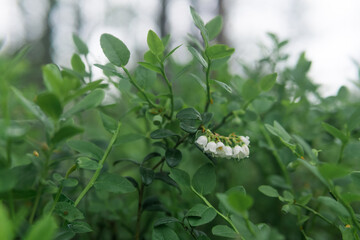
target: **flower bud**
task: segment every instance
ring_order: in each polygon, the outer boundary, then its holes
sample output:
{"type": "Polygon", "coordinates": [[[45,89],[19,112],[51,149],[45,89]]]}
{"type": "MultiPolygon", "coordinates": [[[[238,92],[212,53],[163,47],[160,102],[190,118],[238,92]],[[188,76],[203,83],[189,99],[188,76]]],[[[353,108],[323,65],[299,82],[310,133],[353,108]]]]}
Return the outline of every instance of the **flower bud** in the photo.
{"type": "Polygon", "coordinates": [[[204,149],[204,151],[210,153],[214,155],[216,154],[216,143],[212,141],[208,143],[204,149]]]}
{"type": "Polygon", "coordinates": [[[207,137],[205,136],[201,136],[196,140],[196,144],[203,148],[205,148],[208,142],[207,137]]]}
{"type": "Polygon", "coordinates": [[[240,136],[241,141],[244,143],[246,143],[244,144],[248,146],[250,143],[249,136],[243,137],[245,136],[240,136]]]}

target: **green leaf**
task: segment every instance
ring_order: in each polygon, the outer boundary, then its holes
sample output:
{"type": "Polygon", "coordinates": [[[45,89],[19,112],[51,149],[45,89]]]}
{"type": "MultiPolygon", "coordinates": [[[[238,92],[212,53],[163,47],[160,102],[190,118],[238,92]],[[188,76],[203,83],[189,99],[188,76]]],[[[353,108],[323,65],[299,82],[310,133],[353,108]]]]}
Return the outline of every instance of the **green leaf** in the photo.
{"type": "Polygon", "coordinates": [[[350,132],[357,128],[359,126],[360,122],[360,108],[358,108],[350,117],[348,121],[348,128],[350,132]]]}
{"type": "Polygon", "coordinates": [[[350,170],[344,166],[332,163],[324,163],[318,167],[319,171],[324,178],[327,179],[333,179],[343,177],[349,174],[350,172],[350,170]]]}
{"type": "Polygon", "coordinates": [[[192,55],[204,68],[208,68],[208,64],[206,60],[203,57],[200,52],[191,46],[188,46],[188,49],[189,51],[192,55]]]}
{"type": "Polygon", "coordinates": [[[154,224],[154,227],[158,227],[158,226],[170,223],[176,222],[180,222],[177,218],[171,217],[163,217],[158,219],[157,219],[154,224]]]}
{"type": "Polygon", "coordinates": [[[105,55],[109,60],[114,65],[119,67],[124,66],[128,63],[130,56],[130,52],[125,44],[120,40],[114,36],[109,34],[102,34],[100,40],[100,44],[105,55]]]}
{"type": "Polygon", "coordinates": [[[153,64],[146,62],[138,62],[138,64],[148,69],[161,74],[162,73],[161,69],[157,66],[153,64]]]}
{"type": "Polygon", "coordinates": [[[153,181],[155,174],[155,173],[152,169],[143,167],[141,166],[139,170],[140,170],[140,173],[142,181],[146,186],[150,185],[153,181]]]}
{"type": "Polygon", "coordinates": [[[260,86],[262,91],[267,91],[271,90],[275,83],[276,83],[277,73],[274,73],[267,75],[262,78],[261,78],[260,82],[260,86]]]}
{"type": "Polygon", "coordinates": [[[75,126],[69,125],[70,126],[65,126],[59,129],[54,135],[51,139],[51,143],[53,144],[57,144],[61,142],[78,134],[83,132],[83,129],[75,126]]]}
{"type": "Polygon", "coordinates": [[[80,221],[77,221],[73,222],[69,224],[67,224],[67,227],[73,231],[73,232],[78,233],[84,233],[91,232],[93,231],[91,227],[85,222],[80,221]]]}
{"type": "Polygon", "coordinates": [[[74,206],[67,202],[58,202],[56,205],[54,212],[56,213],[67,221],[72,222],[75,220],[82,219],[84,219],[84,216],[82,212],[74,206]]]}
{"type": "Polygon", "coordinates": [[[190,209],[186,215],[188,219],[191,226],[198,226],[203,225],[210,222],[215,218],[217,214],[213,207],[212,208],[202,204],[198,204],[196,205],[190,209]]]}
{"type": "Polygon", "coordinates": [[[177,113],[176,118],[181,121],[184,120],[198,120],[202,121],[202,119],[201,115],[196,109],[192,108],[187,108],[182,110],[177,113]]]}
{"type": "Polygon", "coordinates": [[[180,169],[176,168],[171,168],[170,171],[170,177],[176,181],[179,184],[183,186],[188,187],[190,186],[190,177],[188,173],[180,169]]]}
{"type": "Polygon", "coordinates": [[[181,192],[181,189],[180,189],[178,184],[170,177],[169,176],[169,172],[161,171],[163,172],[159,172],[155,173],[154,179],[157,180],[163,181],[165,183],[176,188],[181,192]]]}
{"type": "Polygon", "coordinates": [[[177,234],[170,228],[164,225],[160,225],[162,226],[155,227],[153,230],[152,235],[152,240],[180,240],[177,234]]]}
{"type": "Polygon", "coordinates": [[[44,83],[49,92],[56,94],[59,99],[63,98],[64,93],[64,89],[63,80],[60,70],[55,64],[48,64],[42,67],[42,72],[44,83]]]}
{"type": "Polygon", "coordinates": [[[260,186],[259,186],[258,190],[261,192],[265,195],[269,197],[274,197],[276,198],[280,196],[277,190],[274,188],[270,186],[266,185],[262,185],[260,186]]]}
{"type": "Polygon", "coordinates": [[[245,100],[250,101],[256,98],[261,92],[259,84],[255,81],[250,79],[251,80],[248,80],[243,84],[241,94],[242,92],[242,96],[245,100]]]}
{"type": "Polygon", "coordinates": [[[321,181],[325,186],[329,187],[329,184],[328,183],[320,173],[317,167],[316,167],[312,165],[306,161],[302,159],[297,159],[298,163],[299,162],[304,166],[313,174],[317,177],[317,179],[321,181]]]}
{"type": "Polygon", "coordinates": [[[155,55],[159,56],[159,55],[163,54],[164,50],[164,46],[161,40],[154,31],[150,30],[148,32],[147,39],[147,43],[151,52],[155,55]]]}
{"type": "Polygon", "coordinates": [[[341,140],[343,144],[347,143],[349,139],[345,134],[333,126],[324,122],[322,122],[322,127],[330,134],[336,138],[337,138],[341,140]]]}
{"type": "Polygon", "coordinates": [[[105,95],[104,90],[100,89],[95,89],[95,90],[81,100],[77,103],[74,106],[64,113],[62,117],[66,119],[77,113],[93,108],[94,108],[101,104],[102,100],[103,100],[105,95]]]}
{"type": "Polygon", "coordinates": [[[101,112],[100,111],[100,115],[102,122],[102,123],[105,129],[109,132],[113,134],[116,130],[118,125],[118,121],[108,115],[101,112]]]}
{"type": "Polygon", "coordinates": [[[197,192],[203,195],[209,194],[210,193],[215,189],[216,183],[216,178],[215,169],[213,165],[209,163],[207,163],[200,167],[195,173],[192,180],[192,185],[197,192]]]}
{"type": "Polygon", "coordinates": [[[37,95],[35,103],[40,107],[42,111],[50,117],[56,120],[59,119],[59,118],[63,111],[61,103],[57,96],[54,94],[49,92],[45,92],[38,95],[37,95]]]}
{"type": "Polygon", "coordinates": [[[38,239],[45,240],[52,240],[55,234],[57,227],[55,220],[52,216],[48,216],[46,215],[39,220],[33,225],[32,225],[24,238],[24,240],[40,240],[38,239]]]}
{"type": "Polygon", "coordinates": [[[190,77],[191,75],[199,84],[206,92],[207,88],[206,85],[202,79],[201,79],[196,75],[192,73],[190,73],[190,77]]]}
{"type": "Polygon", "coordinates": [[[84,87],[77,90],[75,92],[69,96],[65,98],[65,102],[67,102],[80,96],[81,96],[85,93],[89,91],[91,91],[97,88],[98,88],[106,86],[107,85],[103,84],[102,83],[103,80],[98,80],[89,83],[84,86],[84,87]]]}
{"type": "Polygon", "coordinates": [[[77,35],[73,34],[73,39],[74,43],[77,48],[77,49],[81,55],[82,54],[87,55],[89,52],[87,45],[80,39],[77,35]]]}
{"type": "Polygon", "coordinates": [[[208,36],[207,29],[206,29],[203,21],[196,11],[193,7],[190,7],[190,10],[194,23],[200,31],[202,36],[206,46],[207,45],[208,45],[209,38],[208,36]]]}
{"type": "Polygon", "coordinates": [[[253,202],[253,200],[250,196],[238,191],[232,191],[234,192],[230,192],[226,195],[228,195],[227,199],[229,204],[231,207],[233,209],[240,213],[244,213],[246,211],[252,206],[253,202]]]}
{"type": "Polygon", "coordinates": [[[73,54],[72,58],[71,59],[71,65],[74,71],[79,72],[77,73],[85,74],[86,72],[85,68],[85,64],[83,62],[81,58],[78,54],[73,54]]]}
{"type": "Polygon", "coordinates": [[[176,50],[182,46],[182,45],[183,44],[179,45],[171,50],[164,58],[164,60],[171,56],[176,50]]]}
{"type": "Polygon", "coordinates": [[[13,239],[14,235],[14,231],[12,223],[8,215],[8,213],[2,203],[0,203],[0,239],[9,240],[13,239]]]}
{"type": "Polygon", "coordinates": [[[153,65],[157,64],[158,63],[158,59],[150,50],[148,51],[144,54],[144,58],[145,62],[149,63],[153,65]]]}
{"type": "Polygon", "coordinates": [[[212,228],[212,234],[216,236],[231,238],[232,238],[236,239],[240,237],[234,230],[226,225],[217,225],[212,228]]]}
{"type": "Polygon", "coordinates": [[[97,162],[86,157],[79,157],[78,159],[77,157],[76,163],[79,168],[91,170],[96,170],[100,167],[99,166],[98,162],[97,162]]]}
{"type": "Polygon", "coordinates": [[[158,129],[156,130],[152,132],[151,131],[150,137],[153,139],[160,139],[174,136],[178,136],[177,134],[168,129],[158,129]]]}
{"type": "Polygon", "coordinates": [[[168,166],[172,168],[177,166],[180,162],[182,158],[182,154],[180,150],[169,148],[171,149],[167,149],[165,153],[165,159],[168,166]]]}
{"type": "Polygon", "coordinates": [[[100,176],[96,182],[95,181],[94,187],[98,190],[106,191],[116,193],[129,193],[135,191],[136,189],[129,180],[119,175],[110,173],[105,173],[101,175],[100,176]]]}
{"type": "Polygon", "coordinates": [[[218,36],[221,31],[223,24],[223,20],[221,16],[216,16],[208,22],[205,26],[205,27],[207,30],[209,38],[209,40],[212,40],[216,38],[216,36],[218,36]]]}
{"type": "Polygon", "coordinates": [[[64,187],[74,187],[78,185],[78,180],[73,178],[66,178],[68,179],[64,179],[63,184],[64,187]]]}
{"type": "Polygon", "coordinates": [[[208,57],[213,60],[215,59],[219,59],[231,56],[234,53],[235,49],[233,48],[228,47],[227,45],[221,44],[217,44],[206,48],[205,52],[208,57]]]}
{"type": "Polygon", "coordinates": [[[67,145],[74,150],[75,150],[85,155],[97,159],[95,160],[100,160],[103,156],[104,155],[104,151],[100,148],[94,144],[90,142],[81,140],[71,140],[67,142],[67,145]]]}
{"type": "Polygon", "coordinates": [[[20,101],[23,106],[25,107],[42,122],[45,126],[48,131],[48,132],[52,132],[54,127],[53,123],[51,122],[40,108],[40,107],[35,104],[32,102],[26,99],[20,91],[14,87],[12,87],[12,89],[15,94],[20,101]]]}
{"type": "Polygon", "coordinates": [[[320,196],[318,199],[318,201],[329,208],[329,210],[333,212],[337,215],[345,217],[349,217],[349,214],[345,207],[343,205],[332,198],[325,196],[320,196]]]}
{"type": "Polygon", "coordinates": [[[216,80],[213,79],[212,81],[227,91],[227,92],[232,93],[232,88],[230,86],[223,82],[216,80]]]}

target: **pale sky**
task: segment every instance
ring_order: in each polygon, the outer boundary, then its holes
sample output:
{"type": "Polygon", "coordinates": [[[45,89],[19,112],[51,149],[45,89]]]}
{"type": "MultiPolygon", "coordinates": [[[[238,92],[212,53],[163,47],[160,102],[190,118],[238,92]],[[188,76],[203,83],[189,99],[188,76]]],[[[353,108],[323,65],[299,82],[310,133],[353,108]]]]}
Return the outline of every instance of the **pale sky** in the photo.
{"type": "MultiPolygon", "coordinates": [[[[228,4],[226,24],[227,37],[232,47],[236,49],[235,57],[249,62],[258,58],[260,51],[258,44],[267,42],[266,32],[274,32],[282,39],[290,39],[290,43],[286,49],[291,55],[290,62],[294,63],[302,51],[306,51],[307,57],[313,62],[310,75],[315,82],[322,85],[321,92],[325,95],[333,95],[341,85],[353,86],[348,79],[356,79],[357,70],[351,59],[360,60],[360,1],[356,0],[275,0],[271,1],[267,0],[225,0],[228,4]]],[[[88,44],[92,53],[92,62],[105,64],[106,60],[102,53],[99,42],[100,35],[105,32],[111,33],[122,39],[128,46],[131,52],[140,45],[140,50],[145,50],[147,30],[151,29],[158,31],[154,16],[157,16],[159,0],[109,0],[105,1],[91,0],[78,0],[82,4],[81,17],[85,24],[80,30],[80,34],[88,44]],[[123,9],[121,14],[111,16],[111,9],[123,9]],[[135,14],[137,18],[131,18],[130,14],[135,14]],[[107,21],[103,22],[106,15],[107,21]]],[[[35,39],[41,32],[42,21],[44,12],[40,9],[47,6],[47,0],[24,0],[25,7],[28,11],[29,21],[24,23],[17,5],[18,1],[10,0],[0,0],[0,39],[5,39],[5,48],[9,49],[18,47],[26,37],[35,39]],[[30,36],[25,35],[25,27],[33,29],[30,36]]],[[[193,26],[192,19],[189,10],[190,0],[170,0],[168,7],[170,32],[173,46],[185,43],[187,34],[193,26]]],[[[59,50],[54,57],[55,62],[61,65],[69,65],[70,58],[73,51],[71,36],[73,30],[64,24],[58,27],[54,35],[54,42],[59,50]]],[[[75,1],[69,0],[59,0],[62,4],[54,13],[52,21],[66,23],[71,25],[75,13],[72,9],[75,1]]],[[[198,0],[197,4],[204,7],[198,10],[204,20],[208,21],[213,17],[212,13],[216,5],[214,0],[198,0]]],[[[174,56],[181,61],[185,61],[191,56],[183,46],[174,56]]]]}

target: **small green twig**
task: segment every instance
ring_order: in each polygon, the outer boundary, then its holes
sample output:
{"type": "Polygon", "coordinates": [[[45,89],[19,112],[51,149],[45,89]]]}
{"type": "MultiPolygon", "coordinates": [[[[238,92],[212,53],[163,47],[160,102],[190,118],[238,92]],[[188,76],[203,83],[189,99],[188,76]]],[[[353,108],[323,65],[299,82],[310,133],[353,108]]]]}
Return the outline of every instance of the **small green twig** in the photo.
{"type": "MultiPolygon", "coordinates": [[[[54,200],[50,211],[49,210],[49,215],[51,215],[54,210],[59,199],[61,195],[63,188],[63,184],[62,182],[57,192],[54,200]]],[[[65,178],[64,176],[64,180],[67,179],[70,174],[77,169],[77,165],[75,163],[73,166],[72,164],[72,168],[71,166],[66,173],[65,178]]]]}
{"type": "Polygon", "coordinates": [[[74,204],[75,208],[78,205],[81,200],[86,194],[94,184],[100,174],[101,171],[103,167],[103,165],[109,154],[112,148],[112,147],[116,140],[120,131],[120,129],[121,123],[119,122],[116,130],[112,137],[106,150],[102,158],[99,163],[99,168],[97,169],[92,177],[89,182],[80,194],[76,200],[74,204]]]}
{"type": "Polygon", "coordinates": [[[156,108],[157,106],[147,95],[145,91],[138,85],[129,72],[125,66],[122,66],[122,68],[128,77],[130,81],[135,87],[143,96],[149,104],[151,107],[155,107],[156,108]]]}
{"type": "MultiPolygon", "coordinates": [[[[218,215],[222,217],[226,222],[228,222],[233,229],[237,234],[240,234],[236,227],[235,226],[230,218],[224,215],[213,206],[205,197],[196,191],[192,185],[190,185],[191,190],[209,207],[214,209],[218,215]]],[[[242,237],[241,237],[242,239],[244,238],[242,237]]]]}
{"type": "Polygon", "coordinates": [[[204,112],[207,112],[209,107],[209,104],[212,103],[210,88],[210,75],[211,61],[209,58],[207,62],[208,64],[208,66],[206,70],[206,83],[207,95],[207,99],[205,107],[204,112]]]}
{"type": "Polygon", "coordinates": [[[333,226],[337,227],[336,225],[324,216],[318,212],[316,210],[309,207],[305,205],[300,204],[295,202],[296,203],[292,203],[295,205],[303,208],[307,210],[320,218],[329,224],[333,226]]]}
{"type": "Polygon", "coordinates": [[[172,84],[167,77],[164,66],[161,62],[161,74],[165,80],[167,85],[169,89],[170,98],[171,104],[171,110],[169,118],[171,120],[173,115],[174,109],[174,97],[173,93],[172,84]]]}

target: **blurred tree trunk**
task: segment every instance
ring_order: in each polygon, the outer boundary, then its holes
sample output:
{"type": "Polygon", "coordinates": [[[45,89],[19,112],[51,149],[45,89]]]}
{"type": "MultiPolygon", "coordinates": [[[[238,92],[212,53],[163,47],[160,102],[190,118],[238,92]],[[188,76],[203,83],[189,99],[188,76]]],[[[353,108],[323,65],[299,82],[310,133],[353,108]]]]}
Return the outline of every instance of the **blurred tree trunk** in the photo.
{"type": "Polygon", "coordinates": [[[40,64],[44,64],[51,63],[52,61],[52,33],[51,18],[51,14],[56,4],[56,0],[49,0],[49,6],[45,19],[46,23],[44,31],[42,36],[40,40],[43,50],[43,54],[41,60],[40,59],[40,64]]]}
{"type": "Polygon", "coordinates": [[[161,0],[160,7],[160,9],[161,7],[158,21],[158,25],[160,29],[160,36],[161,38],[165,37],[168,33],[168,28],[167,19],[168,21],[167,12],[167,0],[161,0]]]}
{"type": "Polygon", "coordinates": [[[217,38],[220,43],[227,44],[227,40],[225,32],[226,29],[225,28],[227,20],[226,10],[225,5],[225,1],[223,0],[218,0],[218,6],[217,10],[218,10],[217,14],[223,17],[223,27],[220,33],[217,38]]]}

